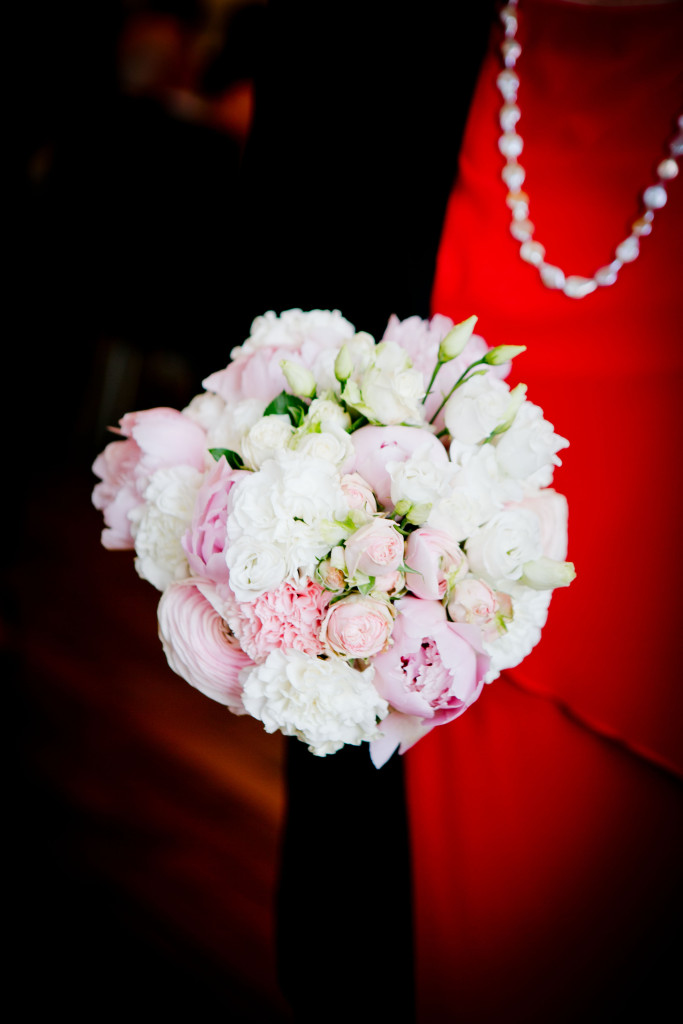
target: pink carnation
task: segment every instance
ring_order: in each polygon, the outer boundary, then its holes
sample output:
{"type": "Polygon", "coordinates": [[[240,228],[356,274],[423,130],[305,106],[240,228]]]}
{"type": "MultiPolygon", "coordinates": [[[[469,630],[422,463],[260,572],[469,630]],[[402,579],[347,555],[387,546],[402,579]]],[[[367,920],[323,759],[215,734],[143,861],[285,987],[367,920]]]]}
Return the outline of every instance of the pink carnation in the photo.
{"type": "Polygon", "coordinates": [[[200,471],[204,469],[206,453],[206,435],[202,428],[177,410],[161,407],[127,414],[120,420],[118,432],[128,440],[109,443],[94,463],[92,469],[102,482],[94,486],[92,500],[96,508],[102,512],[106,528],[102,534],[102,544],[109,549],[130,549],[134,547],[130,525],[129,512],[143,502],[144,493],[152,475],[157,469],[189,464],[200,471]]]}
{"type": "Polygon", "coordinates": [[[325,652],[320,637],[322,624],[332,595],[316,582],[309,579],[297,587],[286,581],[278,587],[261,595],[254,602],[235,602],[228,615],[228,621],[240,644],[254,662],[262,663],[271,651],[277,649],[285,650],[294,649],[315,657],[325,652]]]}

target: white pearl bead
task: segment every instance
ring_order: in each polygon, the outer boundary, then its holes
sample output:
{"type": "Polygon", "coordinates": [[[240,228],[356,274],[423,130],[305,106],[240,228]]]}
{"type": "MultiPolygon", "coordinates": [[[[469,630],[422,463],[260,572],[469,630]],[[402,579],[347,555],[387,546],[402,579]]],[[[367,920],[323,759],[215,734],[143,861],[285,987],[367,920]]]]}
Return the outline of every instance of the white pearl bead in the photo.
{"type": "Polygon", "coordinates": [[[520,188],[524,181],[526,173],[523,167],[515,161],[508,161],[501,173],[501,177],[510,190],[514,192],[520,188]]]}
{"type": "Polygon", "coordinates": [[[629,263],[637,259],[640,250],[638,238],[632,235],[619,244],[616,248],[615,253],[618,259],[624,263],[629,263]]]}
{"type": "Polygon", "coordinates": [[[559,267],[546,263],[542,263],[539,268],[541,278],[545,286],[551,289],[562,289],[565,282],[565,276],[563,271],[559,267]]]}
{"type": "Polygon", "coordinates": [[[617,282],[618,272],[622,265],[621,261],[616,260],[611,263],[600,268],[594,273],[594,278],[598,285],[603,287],[612,285],[617,282]]]}
{"type": "Polygon", "coordinates": [[[593,278],[588,278],[577,275],[572,275],[566,278],[563,289],[564,294],[571,298],[582,298],[596,290],[597,284],[593,278]]]}
{"type": "Polygon", "coordinates": [[[512,236],[518,241],[523,242],[531,239],[534,231],[534,225],[529,219],[515,220],[513,218],[509,229],[512,236]]]}
{"type": "Polygon", "coordinates": [[[497,77],[496,82],[499,90],[507,102],[513,102],[516,100],[519,83],[519,79],[514,71],[508,69],[501,72],[497,77]]]}
{"type": "Polygon", "coordinates": [[[652,231],[652,222],[644,217],[640,217],[633,222],[631,226],[633,235],[640,237],[649,235],[652,231]]]}
{"type": "Polygon", "coordinates": [[[523,140],[516,132],[505,132],[498,140],[498,146],[501,153],[508,159],[513,159],[519,156],[523,149],[523,140]]]}
{"type": "Polygon", "coordinates": [[[654,185],[645,189],[643,193],[643,201],[646,207],[653,209],[660,209],[667,203],[667,193],[664,185],[654,185]]]}
{"type": "Polygon", "coordinates": [[[520,248],[520,255],[523,260],[534,266],[540,266],[544,259],[546,250],[541,243],[529,239],[523,242],[520,248]]]}
{"type": "Polygon", "coordinates": [[[507,38],[501,45],[501,49],[506,68],[510,68],[514,67],[521,53],[521,46],[517,40],[513,38],[507,38]]]}
{"type": "Polygon", "coordinates": [[[506,132],[513,131],[521,115],[520,107],[513,103],[505,103],[502,107],[499,116],[499,121],[501,129],[506,132]]]}
{"type": "Polygon", "coordinates": [[[679,170],[677,162],[672,157],[661,161],[657,168],[657,173],[660,179],[665,180],[672,180],[677,177],[679,170]]]}
{"type": "Polygon", "coordinates": [[[500,10],[500,19],[505,28],[506,35],[509,36],[514,35],[517,29],[518,24],[516,7],[510,4],[508,4],[500,10]]]}
{"type": "MultiPolygon", "coordinates": [[[[670,152],[673,157],[675,157],[683,155],[683,130],[674,138],[670,145],[670,152]]],[[[683,124],[678,126],[683,128],[683,124]]]]}

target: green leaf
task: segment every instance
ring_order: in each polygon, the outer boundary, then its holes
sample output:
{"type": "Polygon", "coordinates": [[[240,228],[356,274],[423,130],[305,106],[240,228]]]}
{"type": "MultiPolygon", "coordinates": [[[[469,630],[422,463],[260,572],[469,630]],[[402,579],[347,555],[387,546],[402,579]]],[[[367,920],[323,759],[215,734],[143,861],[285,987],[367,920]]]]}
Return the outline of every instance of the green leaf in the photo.
{"type": "Polygon", "coordinates": [[[297,396],[288,393],[283,391],[274,399],[269,404],[264,411],[264,415],[288,415],[294,427],[300,427],[303,423],[308,407],[305,401],[297,396]]]}
{"type": "Polygon", "coordinates": [[[231,450],[224,448],[212,448],[208,451],[216,461],[219,461],[221,457],[225,457],[230,467],[235,470],[244,468],[244,462],[239,454],[231,450]]]}

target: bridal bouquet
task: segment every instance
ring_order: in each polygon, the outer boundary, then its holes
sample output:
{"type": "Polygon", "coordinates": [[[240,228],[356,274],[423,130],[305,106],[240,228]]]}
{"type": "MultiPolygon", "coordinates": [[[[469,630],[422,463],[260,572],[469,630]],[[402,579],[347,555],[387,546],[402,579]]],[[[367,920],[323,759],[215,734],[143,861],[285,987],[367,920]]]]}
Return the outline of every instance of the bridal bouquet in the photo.
{"type": "Polygon", "coordinates": [[[113,440],[95,460],[93,503],[104,515],[103,545],[110,549],[134,549],[137,572],[161,592],[158,614],[160,640],[171,668],[196,688],[235,712],[261,719],[267,731],[298,737],[318,756],[367,740],[374,765],[381,766],[398,747],[401,754],[433,728],[459,717],[502,670],[518,664],[539,641],[553,589],[574,579],[573,565],[566,561],[567,503],[551,486],[559,451],[568,444],[527,398],[525,384],[511,389],[504,380],[521,346],[490,347],[474,333],[475,317],[456,325],[446,317],[391,319],[379,344],[334,311],[293,311],[256,317],[249,338],[232,353],[230,364],[204,381],[205,390],[180,411],[164,407],[125,414],[113,440]]]}

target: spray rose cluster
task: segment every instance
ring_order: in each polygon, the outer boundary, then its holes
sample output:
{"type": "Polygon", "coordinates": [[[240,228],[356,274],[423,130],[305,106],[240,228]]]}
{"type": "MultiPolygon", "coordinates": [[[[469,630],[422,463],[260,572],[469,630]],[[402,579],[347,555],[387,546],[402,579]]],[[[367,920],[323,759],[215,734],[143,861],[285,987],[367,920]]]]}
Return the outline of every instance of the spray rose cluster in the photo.
{"type": "Polygon", "coordinates": [[[539,641],[553,589],[571,582],[574,567],[567,561],[567,503],[551,486],[559,451],[568,445],[527,398],[524,384],[511,389],[505,379],[520,346],[491,348],[474,332],[475,316],[456,325],[447,317],[391,319],[381,341],[355,329],[338,311],[292,311],[256,317],[246,342],[232,352],[228,366],[204,380],[204,390],[183,411],[161,408],[126,414],[119,423],[118,435],[95,460],[93,501],[104,517],[103,545],[111,549],[134,549],[137,572],[159,590],[159,635],[170,666],[188,682],[235,713],[258,717],[268,731],[299,737],[318,756],[365,741],[378,768],[398,749],[402,753],[433,728],[461,715],[500,672],[519,663],[539,641]]]}

